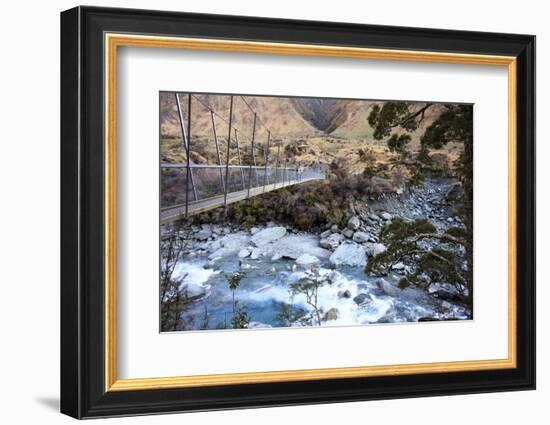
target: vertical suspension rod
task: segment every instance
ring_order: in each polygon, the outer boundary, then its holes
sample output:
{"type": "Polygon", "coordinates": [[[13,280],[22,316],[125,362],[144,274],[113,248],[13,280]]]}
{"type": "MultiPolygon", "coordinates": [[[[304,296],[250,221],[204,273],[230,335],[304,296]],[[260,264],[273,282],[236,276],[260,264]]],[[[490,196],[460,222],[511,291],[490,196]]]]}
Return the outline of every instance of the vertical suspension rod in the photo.
{"type": "Polygon", "coordinates": [[[265,192],[266,185],[268,184],[268,180],[267,175],[269,158],[270,138],[270,132],[268,129],[267,147],[266,145],[265,154],[265,160],[264,175],[263,188],[263,192],[265,192]]]}
{"type": "Polygon", "coordinates": [[[227,151],[226,160],[225,181],[226,183],[224,187],[224,209],[227,205],[227,195],[229,183],[229,169],[230,149],[231,137],[232,123],[233,101],[233,96],[231,96],[230,99],[229,121],[228,125],[229,129],[228,128],[227,151]]]}
{"type": "MultiPolygon", "coordinates": [[[[249,199],[250,195],[250,192],[252,176],[252,165],[256,166],[254,148],[255,136],[256,120],[257,116],[254,112],[253,127],[251,142],[251,158],[249,166],[248,185],[248,189],[247,196],[249,199]]],[[[254,169],[256,173],[256,180],[257,178],[257,172],[255,167],[254,169]]]]}
{"type": "Polygon", "coordinates": [[[221,185],[223,191],[224,190],[225,192],[225,183],[224,178],[223,169],[221,168],[222,164],[220,149],[218,141],[217,134],[215,119],[215,115],[213,111],[210,111],[213,130],[214,139],[216,148],[217,160],[220,167],[219,169],[221,185]]]}

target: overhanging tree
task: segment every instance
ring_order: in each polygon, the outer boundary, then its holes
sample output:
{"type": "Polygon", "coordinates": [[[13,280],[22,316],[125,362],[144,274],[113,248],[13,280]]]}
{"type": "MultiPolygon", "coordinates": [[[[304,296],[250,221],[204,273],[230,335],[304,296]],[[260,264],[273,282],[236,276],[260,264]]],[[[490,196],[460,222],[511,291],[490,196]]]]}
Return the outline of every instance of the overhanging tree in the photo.
{"type": "Polygon", "coordinates": [[[426,129],[420,140],[420,151],[414,160],[410,158],[407,146],[411,139],[409,134],[417,130],[426,116],[426,112],[436,104],[431,103],[421,104],[409,102],[386,102],[381,106],[377,104],[373,106],[367,120],[374,130],[374,138],[378,140],[386,139],[390,151],[400,153],[400,162],[410,167],[411,174],[417,182],[423,180],[423,174],[426,170],[426,166],[430,161],[429,150],[434,149],[439,149],[452,142],[463,144],[462,152],[455,165],[456,172],[461,182],[464,191],[463,208],[462,214],[465,227],[464,236],[461,240],[465,249],[467,265],[466,284],[471,298],[473,286],[473,137],[473,105],[442,104],[438,106],[444,110],[426,129]]]}

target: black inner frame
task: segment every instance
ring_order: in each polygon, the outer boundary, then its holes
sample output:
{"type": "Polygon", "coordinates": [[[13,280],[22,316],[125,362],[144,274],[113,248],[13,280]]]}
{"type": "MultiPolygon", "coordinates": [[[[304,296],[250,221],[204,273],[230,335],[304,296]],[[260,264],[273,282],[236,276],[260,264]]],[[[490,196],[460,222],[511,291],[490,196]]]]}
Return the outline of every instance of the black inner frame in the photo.
{"type": "Polygon", "coordinates": [[[534,389],[535,385],[535,42],[535,36],[320,22],[106,8],[78,7],[61,13],[61,374],[61,411],[74,417],[83,418],[170,412],[303,404],[534,389]],[[295,43],[426,51],[516,56],[517,62],[517,368],[489,371],[441,373],[378,377],[155,390],[112,392],[104,391],[104,133],[104,32],[295,43]]]}

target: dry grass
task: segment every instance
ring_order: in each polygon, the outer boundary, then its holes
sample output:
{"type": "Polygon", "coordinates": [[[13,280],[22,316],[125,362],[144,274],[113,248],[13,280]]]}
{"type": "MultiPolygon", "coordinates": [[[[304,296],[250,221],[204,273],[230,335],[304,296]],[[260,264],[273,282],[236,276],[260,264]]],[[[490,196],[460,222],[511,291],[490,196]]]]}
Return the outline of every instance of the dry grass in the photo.
{"type": "MultiPolygon", "coordinates": [[[[303,111],[308,102],[300,103],[299,99],[268,97],[244,97],[249,105],[258,112],[261,121],[256,122],[255,153],[257,166],[265,164],[264,151],[267,140],[267,128],[272,130],[269,153],[270,164],[275,165],[278,151],[281,165],[286,154],[289,164],[309,165],[338,163],[350,173],[361,173],[366,166],[361,157],[361,151],[368,150],[378,164],[390,164],[398,155],[390,152],[385,142],[373,139],[373,131],[367,120],[370,109],[376,102],[368,101],[343,100],[330,105],[327,115],[345,118],[330,135],[315,128],[309,116],[303,111]]],[[[210,113],[200,102],[207,104],[224,118],[229,115],[229,96],[199,95],[192,102],[191,159],[194,163],[205,163],[214,164],[218,163],[210,113]]],[[[161,124],[161,161],[173,163],[186,161],[174,93],[161,93],[160,100],[161,124]]],[[[249,164],[251,159],[251,142],[253,114],[240,96],[234,96],[232,127],[238,129],[237,136],[240,144],[242,164],[249,164]]],[[[435,106],[429,109],[419,128],[411,134],[411,141],[407,148],[413,154],[419,151],[421,134],[441,113],[442,107],[435,106]]],[[[226,160],[227,150],[228,123],[216,117],[216,129],[222,162],[226,160]]],[[[461,153],[462,145],[452,143],[433,153],[445,159],[451,167],[461,153]]],[[[232,147],[230,151],[230,164],[239,164],[234,136],[232,131],[232,147]]],[[[187,96],[180,95],[183,114],[187,116],[187,96]]]]}

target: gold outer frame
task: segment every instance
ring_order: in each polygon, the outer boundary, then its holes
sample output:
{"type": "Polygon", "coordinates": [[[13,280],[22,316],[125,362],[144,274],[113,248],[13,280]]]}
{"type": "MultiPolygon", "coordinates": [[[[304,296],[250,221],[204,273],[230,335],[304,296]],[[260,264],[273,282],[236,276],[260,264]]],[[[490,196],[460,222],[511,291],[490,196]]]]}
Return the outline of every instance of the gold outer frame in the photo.
{"type": "Polygon", "coordinates": [[[104,331],[105,343],[105,391],[128,391],[261,383],[405,375],[424,373],[441,373],[507,369],[516,368],[517,364],[517,300],[516,296],[517,282],[517,237],[516,156],[517,152],[516,103],[516,57],[506,56],[364,48],[317,45],[170,37],[106,33],[104,37],[105,49],[105,127],[104,131],[105,163],[105,287],[105,327],[104,331]],[[117,261],[116,250],[116,162],[117,50],[119,46],[239,52],[252,53],[333,57],[397,61],[503,66],[507,68],[508,76],[508,356],[504,359],[445,362],[296,370],[185,376],[117,379],[116,268],[117,261]]]}

